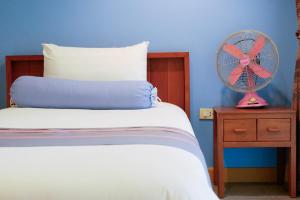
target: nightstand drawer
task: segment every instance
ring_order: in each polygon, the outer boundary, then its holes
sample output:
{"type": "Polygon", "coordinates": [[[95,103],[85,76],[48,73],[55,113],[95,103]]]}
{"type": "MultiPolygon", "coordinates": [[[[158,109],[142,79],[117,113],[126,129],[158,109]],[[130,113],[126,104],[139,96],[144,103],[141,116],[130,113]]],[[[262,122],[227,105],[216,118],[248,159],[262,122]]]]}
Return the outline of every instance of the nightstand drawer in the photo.
{"type": "Polygon", "coordinates": [[[224,141],[256,141],[256,119],[235,119],[231,120],[227,119],[229,120],[224,120],[224,141]]]}
{"type": "Polygon", "coordinates": [[[290,130],[291,124],[290,119],[258,119],[258,136],[257,134],[258,141],[290,141],[290,130]]]}

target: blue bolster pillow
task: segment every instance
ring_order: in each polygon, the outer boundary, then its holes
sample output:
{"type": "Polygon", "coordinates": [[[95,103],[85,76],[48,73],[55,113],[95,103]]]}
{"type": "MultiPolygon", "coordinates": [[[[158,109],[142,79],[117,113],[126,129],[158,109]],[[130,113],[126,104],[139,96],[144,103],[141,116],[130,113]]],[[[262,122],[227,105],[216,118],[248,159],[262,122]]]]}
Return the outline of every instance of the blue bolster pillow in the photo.
{"type": "Polygon", "coordinates": [[[23,76],[15,80],[11,88],[11,99],[13,103],[20,107],[51,108],[98,109],[139,109],[152,107],[156,103],[157,91],[149,82],[145,81],[91,81],[69,80],[45,77],[23,76]]]}

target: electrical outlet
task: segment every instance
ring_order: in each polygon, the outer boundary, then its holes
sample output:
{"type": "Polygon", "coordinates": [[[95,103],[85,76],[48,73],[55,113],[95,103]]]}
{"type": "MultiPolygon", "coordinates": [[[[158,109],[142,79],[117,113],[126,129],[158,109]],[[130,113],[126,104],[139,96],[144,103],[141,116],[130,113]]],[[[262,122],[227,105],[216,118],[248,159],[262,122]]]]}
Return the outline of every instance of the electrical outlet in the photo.
{"type": "Polygon", "coordinates": [[[200,119],[204,119],[205,120],[209,119],[213,119],[213,109],[211,108],[200,108],[200,119]]]}

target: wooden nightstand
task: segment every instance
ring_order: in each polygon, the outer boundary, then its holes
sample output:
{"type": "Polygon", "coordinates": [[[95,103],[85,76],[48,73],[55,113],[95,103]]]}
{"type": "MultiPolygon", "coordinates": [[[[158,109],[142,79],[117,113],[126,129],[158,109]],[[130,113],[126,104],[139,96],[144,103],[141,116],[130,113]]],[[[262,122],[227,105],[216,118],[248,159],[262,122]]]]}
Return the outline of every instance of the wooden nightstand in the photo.
{"type": "MultiPolygon", "coordinates": [[[[214,111],[214,181],[218,188],[218,194],[220,198],[224,198],[224,176],[223,172],[224,168],[224,148],[256,147],[278,147],[279,156],[284,157],[284,152],[286,148],[288,150],[289,172],[289,191],[291,197],[296,197],[296,130],[295,111],[288,108],[277,108],[248,109],[224,108],[215,108],[214,111]]],[[[279,181],[284,179],[284,173],[281,173],[281,177],[277,177],[279,181]]],[[[281,166],[281,170],[286,168],[281,159],[281,166]]]]}

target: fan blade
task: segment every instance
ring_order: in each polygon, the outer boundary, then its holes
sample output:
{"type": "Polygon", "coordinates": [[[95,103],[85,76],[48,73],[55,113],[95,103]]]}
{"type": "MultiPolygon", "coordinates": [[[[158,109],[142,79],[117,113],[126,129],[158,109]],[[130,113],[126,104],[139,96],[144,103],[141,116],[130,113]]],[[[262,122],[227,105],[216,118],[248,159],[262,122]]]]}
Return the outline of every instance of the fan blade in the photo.
{"type": "Polygon", "coordinates": [[[223,46],[223,50],[233,56],[239,59],[241,59],[244,55],[244,54],[239,48],[234,45],[230,44],[226,44],[223,46]]]}
{"type": "Polygon", "coordinates": [[[243,72],[244,71],[244,67],[241,65],[237,65],[232,71],[230,74],[228,81],[230,85],[235,85],[238,80],[243,72]]]}
{"type": "Polygon", "coordinates": [[[253,72],[258,76],[262,78],[268,78],[272,76],[272,73],[267,70],[261,66],[256,64],[250,63],[252,64],[249,64],[250,67],[253,72]]]}
{"type": "Polygon", "coordinates": [[[256,40],[253,45],[249,52],[250,55],[255,56],[262,50],[265,44],[265,37],[260,35],[260,36],[257,37],[256,40]]]}

